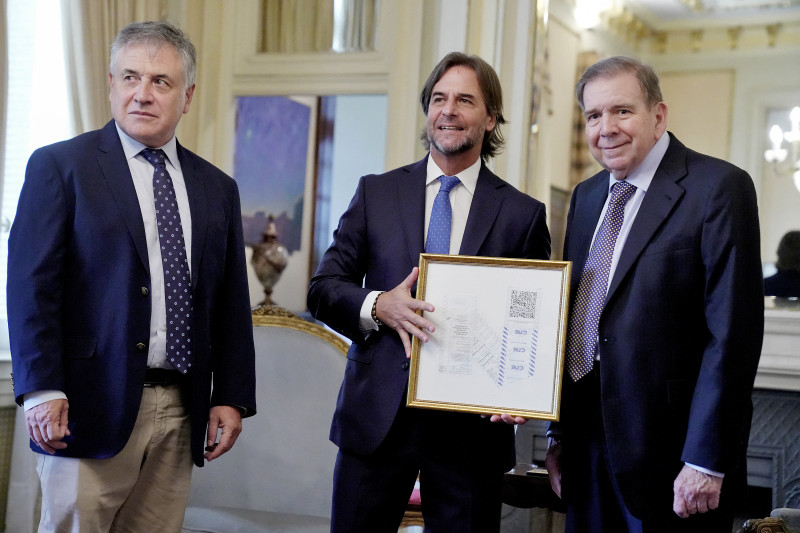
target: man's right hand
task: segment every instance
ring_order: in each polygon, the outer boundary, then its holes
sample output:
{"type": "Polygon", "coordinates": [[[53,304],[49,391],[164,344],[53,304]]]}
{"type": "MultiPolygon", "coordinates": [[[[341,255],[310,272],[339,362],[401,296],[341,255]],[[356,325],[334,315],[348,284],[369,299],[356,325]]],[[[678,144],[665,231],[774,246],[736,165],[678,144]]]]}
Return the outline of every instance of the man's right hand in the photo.
{"type": "Polygon", "coordinates": [[[25,416],[27,428],[30,437],[41,449],[50,454],[54,454],[56,450],[64,449],[68,445],[61,440],[70,434],[68,427],[68,403],[66,399],[55,399],[35,406],[25,411],[25,416]]]}
{"type": "Polygon", "coordinates": [[[411,357],[411,334],[423,342],[428,342],[428,337],[425,331],[432,334],[435,329],[433,324],[416,313],[417,309],[433,313],[434,306],[424,301],[415,299],[411,295],[411,289],[418,277],[418,268],[414,267],[406,279],[393,289],[379,296],[376,308],[376,315],[380,321],[398,332],[405,349],[406,356],[411,357]]]}
{"type": "Polygon", "coordinates": [[[548,472],[551,488],[558,497],[561,498],[561,444],[550,437],[545,460],[545,465],[548,472]]]}

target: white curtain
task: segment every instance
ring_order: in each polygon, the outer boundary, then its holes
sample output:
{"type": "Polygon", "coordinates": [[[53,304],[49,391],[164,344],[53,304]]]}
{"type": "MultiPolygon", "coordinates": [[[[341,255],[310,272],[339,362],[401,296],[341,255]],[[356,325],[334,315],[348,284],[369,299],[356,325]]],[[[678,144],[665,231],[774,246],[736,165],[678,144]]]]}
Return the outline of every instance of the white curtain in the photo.
{"type": "MultiPolygon", "coordinates": [[[[4,151],[5,147],[5,139],[7,96],[7,86],[8,78],[7,67],[8,63],[7,58],[7,30],[6,7],[6,0],[0,0],[0,63],[2,66],[0,69],[0,174],[1,176],[5,165],[4,151]]],[[[0,205],[2,205],[2,180],[0,177],[0,205]]]]}
{"type": "MultiPolygon", "coordinates": [[[[30,533],[34,532],[34,510],[39,492],[38,479],[35,470],[35,458],[28,445],[27,431],[22,408],[16,408],[15,423],[12,444],[12,455],[9,475],[8,496],[6,504],[6,514],[5,531],[23,533],[30,533]]],[[[7,100],[7,85],[8,81],[6,0],[0,0],[0,79],[0,174],[6,166],[4,160],[7,100]]],[[[0,196],[3,189],[0,185],[0,196]]]]}
{"type": "Polygon", "coordinates": [[[343,4],[343,12],[340,20],[336,20],[335,39],[337,43],[337,51],[344,52],[353,52],[373,50],[375,46],[375,33],[377,9],[377,0],[345,0],[343,4]]]}
{"type": "Polygon", "coordinates": [[[322,52],[331,50],[333,35],[333,8],[334,0],[262,0],[262,51],[270,53],[322,52]]]}

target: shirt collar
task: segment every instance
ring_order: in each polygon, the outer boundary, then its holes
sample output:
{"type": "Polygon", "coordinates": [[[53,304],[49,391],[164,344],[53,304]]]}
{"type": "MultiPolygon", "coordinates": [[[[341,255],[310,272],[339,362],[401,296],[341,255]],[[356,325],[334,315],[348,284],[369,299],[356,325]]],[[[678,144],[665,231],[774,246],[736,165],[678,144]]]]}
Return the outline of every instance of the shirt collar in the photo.
{"type": "MultiPolygon", "coordinates": [[[[639,166],[628,176],[624,180],[636,187],[646,193],[655,173],[658,168],[669,145],[670,140],[669,134],[665,131],[639,166]]],[[[613,183],[618,181],[610,173],[609,180],[609,191],[613,183]]]]}
{"type": "MultiPolygon", "coordinates": [[[[474,193],[481,167],[481,158],[479,157],[471,166],[456,174],[456,175],[467,190],[474,195],[474,193]]],[[[426,186],[430,184],[441,176],[445,174],[438,166],[429,154],[427,165],[427,173],[426,186]]]]}
{"type": "MultiPolygon", "coordinates": [[[[129,136],[115,123],[116,128],[127,160],[134,159],[143,149],[150,148],[129,136]]],[[[178,168],[177,145],[176,137],[174,136],[164,145],[156,149],[164,150],[168,163],[175,168],[178,168]]]]}

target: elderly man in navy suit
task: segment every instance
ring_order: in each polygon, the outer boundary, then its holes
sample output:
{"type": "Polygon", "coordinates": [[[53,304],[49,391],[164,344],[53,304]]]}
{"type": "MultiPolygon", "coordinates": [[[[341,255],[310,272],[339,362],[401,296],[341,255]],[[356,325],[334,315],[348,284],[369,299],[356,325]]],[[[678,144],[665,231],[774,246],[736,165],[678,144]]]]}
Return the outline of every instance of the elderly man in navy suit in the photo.
{"type": "Polygon", "coordinates": [[[406,408],[405,401],[412,335],[424,342],[435,333],[432,324],[415,311],[433,312],[434,304],[414,299],[419,253],[432,250],[437,238],[440,253],[546,259],[550,248],[544,205],[513,188],[491,172],[484,163],[503,145],[498,126],[503,125],[501,88],[495,71],[481,58],[454,52],[443,58],[430,75],[421,93],[421,105],[427,121],[422,140],[429,153],[422,161],[379,175],[362,176],[351,204],[340,220],[334,239],[311,282],[307,303],[311,313],[353,341],[332,425],[331,438],[339,448],[334,480],[332,532],[396,532],[418,474],[422,493],[422,514],[430,531],[461,533],[485,533],[499,530],[501,475],[515,463],[512,427],[468,414],[406,408]],[[430,219],[438,219],[437,195],[451,208],[451,228],[428,231],[430,219]]]}
{"type": "Polygon", "coordinates": [[[689,150],[667,130],[667,111],[654,70],[633,58],[613,56],[588,68],[577,85],[577,98],[585,118],[587,142],[594,157],[606,170],[579,184],[572,195],[563,258],[574,262],[572,286],[573,290],[560,423],[552,425],[547,464],[554,490],[562,495],[567,507],[568,533],[634,532],[731,532],[736,495],[745,480],[745,459],[752,409],[751,396],[763,335],[763,305],[758,218],[754,185],[747,173],[729,163],[689,150]]]}
{"type": "Polygon", "coordinates": [[[42,492],[40,532],[180,531],[189,490],[193,462],[200,466],[230,450],[242,428],[242,417],[255,414],[254,353],[239,198],[235,181],[176,142],[175,129],[192,100],[196,67],[194,46],[180,30],[164,22],[143,22],[124,27],[112,44],[109,79],[113,120],[102,129],[37,150],[30,158],[9,242],[8,313],[16,400],[23,404],[32,447],[37,453],[42,492]]]}

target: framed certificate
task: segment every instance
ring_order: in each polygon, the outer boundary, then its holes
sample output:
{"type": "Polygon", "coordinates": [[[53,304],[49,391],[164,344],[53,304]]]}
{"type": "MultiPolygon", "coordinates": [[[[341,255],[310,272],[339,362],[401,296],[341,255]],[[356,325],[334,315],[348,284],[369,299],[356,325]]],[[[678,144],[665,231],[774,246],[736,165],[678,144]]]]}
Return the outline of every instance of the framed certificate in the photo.
{"type": "Polygon", "coordinates": [[[434,305],[436,311],[422,315],[436,326],[427,344],[413,338],[408,398],[408,406],[485,414],[507,414],[531,419],[558,420],[567,324],[571,262],[428,254],[421,254],[418,280],[417,297],[434,305]]]}

